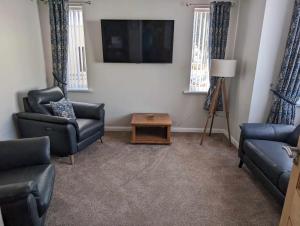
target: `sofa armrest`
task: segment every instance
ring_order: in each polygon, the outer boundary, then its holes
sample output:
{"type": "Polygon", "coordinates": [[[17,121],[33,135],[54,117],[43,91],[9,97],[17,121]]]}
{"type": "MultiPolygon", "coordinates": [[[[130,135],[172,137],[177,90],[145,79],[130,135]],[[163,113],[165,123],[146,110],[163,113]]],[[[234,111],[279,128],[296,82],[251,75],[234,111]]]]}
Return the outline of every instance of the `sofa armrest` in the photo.
{"type": "Polygon", "coordinates": [[[78,102],[71,102],[73,106],[76,117],[81,118],[87,118],[91,119],[102,120],[104,121],[104,104],[97,104],[78,102]]]}
{"type": "Polygon", "coordinates": [[[17,113],[16,116],[21,119],[24,119],[38,121],[50,123],[66,125],[68,124],[72,124],[77,130],[78,126],[78,125],[75,119],[72,119],[63,117],[55,116],[51,116],[43,114],[36,113],[20,112],[22,113],[17,113]]]}
{"type": "Polygon", "coordinates": [[[19,135],[24,138],[28,138],[46,136],[50,138],[51,148],[51,153],[56,155],[63,156],[67,156],[76,153],[78,149],[77,146],[77,138],[79,131],[77,122],[73,122],[74,120],[52,116],[48,116],[44,117],[39,114],[33,113],[19,113],[14,115],[18,129],[19,135]],[[54,124],[52,119],[57,119],[54,124]],[[38,115],[38,117],[35,116],[38,115]]]}
{"type": "Polygon", "coordinates": [[[275,141],[286,142],[288,136],[292,133],[295,128],[295,127],[291,125],[277,124],[254,123],[253,123],[245,123],[240,126],[241,130],[241,137],[243,140],[247,139],[251,139],[270,140],[275,141]]]}
{"type": "Polygon", "coordinates": [[[37,137],[35,138],[20,139],[16,140],[2,141],[0,143],[0,170],[7,170],[19,167],[23,167],[37,165],[50,164],[50,142],[48,137],[37,137]]]}
{"type": "Polygon", "coordinates": [[[0,185],[0,205],[1,205],[5,203],[16,201],[21,199],[31,194],[35,196],[38,196],[39,190],[38,192],[38,188],[35,182],[31,181],[26,181],[28,182],[24,182],[16,183],[12,184],[0,185]]]}

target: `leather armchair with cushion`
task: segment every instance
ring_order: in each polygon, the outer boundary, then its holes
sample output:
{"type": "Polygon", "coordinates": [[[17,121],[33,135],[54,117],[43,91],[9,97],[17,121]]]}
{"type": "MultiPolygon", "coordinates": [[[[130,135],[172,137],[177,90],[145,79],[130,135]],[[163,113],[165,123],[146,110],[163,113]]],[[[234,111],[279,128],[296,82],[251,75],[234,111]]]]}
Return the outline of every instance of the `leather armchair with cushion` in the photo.
{"type": "Polygon", "coordinates": [[[73,155],[99,139],[102,141],[102,137],[104,134],[104,116],[105,118],[104,104],[95,104],[76,102],[71,102],[73,106],[76,117],[76,119],[70,119],[62,117],[54,116],[50,105],[50,101],[56,102],[64,98],[64,96],[60,88],[56,87],[40,90],[33,90],[28,93],[28,97],[23,99],[25,112],[15,114],[18,128],[21,137],[26,138],[30,137],[49,136],[51,144],[51,154],[63,157],[70,156],[71,162],[73,165],[74,159],[73,155]]]}
{"type": "Polygon", "coordinates": [[[282,148],[284,146],[297,146],[298,138],[300,134],[300,126],[296,127],[290,125],[272,124],[249,123],[241,124],[241,133],[238,154],[240,158],[240,166],[241,168],[244,162],[250,170],[257,178],[261,180],[264,185],[279,201],[282,205],[284,202],[285,196],[287,189],[292,166],[292,159],[289,158],[287,154],[282,148]]]}
{"type": "Polygon", "coordinates": [[[42,137],[38,138],[34,138],[6,141],[0,141],[0,203],[3,221],[5,226],[39,226],[44,225],[47,210],[50,204],[54,184],[55,174],[54,167],[50,162],[50,143],[48,137],[42,137]]]}

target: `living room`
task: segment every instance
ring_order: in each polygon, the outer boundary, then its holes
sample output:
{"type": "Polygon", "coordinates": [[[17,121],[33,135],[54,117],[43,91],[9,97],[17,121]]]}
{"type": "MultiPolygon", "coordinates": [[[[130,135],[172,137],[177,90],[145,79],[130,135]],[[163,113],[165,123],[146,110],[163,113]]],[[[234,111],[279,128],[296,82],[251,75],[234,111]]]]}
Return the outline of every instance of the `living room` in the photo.
{"type": "Polygon", "coordinates": [[[0,2],[1,31],[0,54],[4,80],[1,84],[0,145],[0,204],[4,225],[296,225],[300,225],[299,214],[292,211],[299,208],[292,187],[299,191],[300,183],[296,187],[299,151],[297,147],[300,130],[300,72],[299,60],[300,0],[233,0],[229,1],[185,0],[94,0],[90,1],[66,0],[4,0],[0,2]]]}

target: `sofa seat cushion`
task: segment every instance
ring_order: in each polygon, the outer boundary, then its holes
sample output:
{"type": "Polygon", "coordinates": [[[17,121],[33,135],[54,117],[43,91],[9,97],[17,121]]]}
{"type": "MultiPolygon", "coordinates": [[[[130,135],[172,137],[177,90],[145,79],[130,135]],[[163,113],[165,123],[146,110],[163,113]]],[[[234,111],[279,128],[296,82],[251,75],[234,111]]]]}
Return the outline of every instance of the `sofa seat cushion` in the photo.
{"type": "Polygon", "coordinates": [[[79,133],[79,141],[82,141],[87,138],[98,132],[102,129],[103,125],[103,124],[100,120],[88,119],[77,118],[76,120],[78,125],[79,133]]]}
{"type": "Polygon", "coordinates": [[[40,217],[45,213],[49,206],[52,195],[53,188],[54,184],[54,180],[55,174],[53,165],[38,165],[34,166],[22,168],[17,168],[12,170],[2,171],[0,173],[0,185],[12,184],[16,183],[32,181],[37,184],[38,192],[37,194],[34,194],[37,202],[38,211],[40,217]]]}
{"type": "MultiPolygon", "coordinates": [[[[273,184],[279,187],[279,181],[280,177],[283,173],[290,172],[292,167],[292,159],[290,159],[286,153],[281,147],[289,144],[281,142],[261,140],[248,139],[244,142],[244,146],[243,146],[245,153],[253,162],[270,180],[273,184]]],[[[282,189],[286,186],[282,184],[282,189]]]]}

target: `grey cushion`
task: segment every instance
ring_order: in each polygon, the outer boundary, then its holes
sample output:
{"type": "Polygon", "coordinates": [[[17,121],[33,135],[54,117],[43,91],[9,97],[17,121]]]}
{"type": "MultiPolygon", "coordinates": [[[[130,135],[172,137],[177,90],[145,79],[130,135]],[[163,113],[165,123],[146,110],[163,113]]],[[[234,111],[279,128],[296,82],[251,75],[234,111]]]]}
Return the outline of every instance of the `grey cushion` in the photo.
{"type": "Polygon", "coordinates": [[[244,143],[243,147],[246,154],[263,173],[278,187],[280,175],[286,172],[291,171],[292,165],[292,158],[291,160],[283,149],[282,151],[282,146],[289,145],[286,143],[273,141],[259,140],[247,139],[244,143]]]}
{"type": "Polygon", "coordinates": [[[70,102],[64,98],[57,102],[50,102],[50,104],[52,108],[54,115],[57,116],[73,119],[77,119],[76,118],[73,107],[71,102],[70,102]]]}

